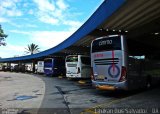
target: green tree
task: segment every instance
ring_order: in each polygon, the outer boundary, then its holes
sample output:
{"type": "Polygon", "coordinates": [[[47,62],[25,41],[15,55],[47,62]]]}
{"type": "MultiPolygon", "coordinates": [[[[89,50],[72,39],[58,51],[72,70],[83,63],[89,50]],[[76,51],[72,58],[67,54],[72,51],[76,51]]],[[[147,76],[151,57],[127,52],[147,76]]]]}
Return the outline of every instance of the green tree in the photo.
{"type": "Polygon", "coordinates": [[[26,51],[24,52],[28,53],[32,54],[31,55],[36,53],[39,52],[39,48],[38,45],[32,43],[28,45],[26,49],[25,47],[26,51]]]}
{"type": "MultiPolygon", "coordinates": [[[[28,53],[32,54],[31,55],[36,53],[39,52],[39,48],[38,45],[32,43],[28,45],[26,49],[25,47],[26,51],[24,52],[28,53]]],[[[35,70],[35,60],[33,60],[32,63],[32,71],[34,74],[35,70]]]]}
{"type": "Polygon", "coordinates": [[[5,40],[5,38],[9,35],[6,35],[1,27],[1,24],[0,26],[0,46],[3,46],[1,45],[5,46],[6,45],[5,40]]]}

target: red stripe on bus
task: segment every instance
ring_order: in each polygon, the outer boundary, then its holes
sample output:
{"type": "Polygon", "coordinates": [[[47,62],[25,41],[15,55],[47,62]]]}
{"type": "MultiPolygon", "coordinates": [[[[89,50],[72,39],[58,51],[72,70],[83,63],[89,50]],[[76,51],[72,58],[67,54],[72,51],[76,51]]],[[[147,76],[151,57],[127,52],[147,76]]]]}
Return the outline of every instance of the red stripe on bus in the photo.
{"type": "Polygon", "coordinates": [[[114,57],[114,50],[112,50],[112,62],[113,74],[115,70],[114,57]]]}

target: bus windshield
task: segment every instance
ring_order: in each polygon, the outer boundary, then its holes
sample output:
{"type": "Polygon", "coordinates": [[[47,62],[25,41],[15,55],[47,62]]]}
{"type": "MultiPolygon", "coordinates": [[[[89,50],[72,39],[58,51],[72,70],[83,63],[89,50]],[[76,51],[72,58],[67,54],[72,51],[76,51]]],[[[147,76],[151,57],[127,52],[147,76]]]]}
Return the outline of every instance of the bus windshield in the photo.
{"type": "Polygon", "coordinates": [[[47,67],[52,67],[52,59],[45,59],[44,62],[44,66],[47,67]]]}
{"type": "Polygon", "coordinates": [[[40,62],[39,60],[38,65],[39,66],[43,66],[43,62],[42,61],[40,62]]]}
{"type": "Polygon", "coordinates": [[[66,58],[66,62],[78,62],[78,56],[69,56],[66,58]]]}
{"type": "Polygon", "coordinates": [[[92,52],[100,52],[104,51],[117,50],[121,50],[121,41],[120,36],[113,36],[115,37],[105,38],[93,41],[92,46],[92,52]]]}
{"type": "Polygon", "coordinates": [[[52,59],[45,59],[45,63],[52,63],[52,59]]]}

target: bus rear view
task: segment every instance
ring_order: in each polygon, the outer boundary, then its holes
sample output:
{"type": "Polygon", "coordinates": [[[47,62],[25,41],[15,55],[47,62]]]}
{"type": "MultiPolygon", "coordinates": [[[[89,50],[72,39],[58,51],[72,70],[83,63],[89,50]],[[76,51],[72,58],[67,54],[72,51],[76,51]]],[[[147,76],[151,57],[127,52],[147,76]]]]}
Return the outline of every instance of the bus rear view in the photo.
{"type": "Polygon", "coordinates": [[[70,55],[66,57],[66,77],[69,78],[90,78],[90,73],[91,75],[90,70],[91,72],[90,67],[90,58],[89,56],[81,55],[70,55]]]}
{"type": "Polygon", "coordinates": [[[91,60],[92,74],[91,76],[92,80],[92,84],[97,88],[107,90],[123,89],[127,89],[127,85],[126,72],[127,68],[126,59],[127,57],[125,44],[124,37],[120,35],[109,35],[111,36],[102,37],[95,39],[97,40],[92,41],[91,48],[91,60]]]}
{"type": "Polygon", "coordinates": [[[37,64],[37,73],[44,73],[44,61],[38,61],[37,64]]]}

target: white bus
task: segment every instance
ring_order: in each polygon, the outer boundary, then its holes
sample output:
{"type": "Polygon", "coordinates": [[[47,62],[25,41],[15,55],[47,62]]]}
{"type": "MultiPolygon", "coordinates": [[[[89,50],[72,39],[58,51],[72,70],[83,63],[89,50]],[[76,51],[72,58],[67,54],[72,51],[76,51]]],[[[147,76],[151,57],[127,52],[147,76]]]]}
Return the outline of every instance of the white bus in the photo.
{"type": "Polygon", "coordinates": [[[90,64],[90,58],[89,56],[81,55],[70,55],[66,57],[65,65],[66,67],[66,77],[71,78],[90,78],[91,73],[90,64]]]}
{"type": "Polygon", "coordinates": [[[37,73],[44,73],[44,61],[38,61],[37,64],[37,73]]]}
{"type": "Polygon", "coordinates": [[[145,46],[143,43],[139,43],[134,41],[128,40],[122,35],[108,35],[110,36],[101,37],[96,39],[92,41],[91,46],[91,64],[92,72],[91,77],[93,86],[94,86],[99,89],[108,90],[112,90],[121,89],[128,90],[140,88],[153,85],[153,84],[158,83],[158,82],[160,78],[160,60],[154,58],[154,54],[151,54],[152,50],[148,52],[147,48],[153,49],[150,47],[145,46]]]}
{"type": "Polygon", "coordinates": [[[25,71],[30,72],[32,72],[33,68],[32,63],[26,63],[25,66],[25,71]]]}

